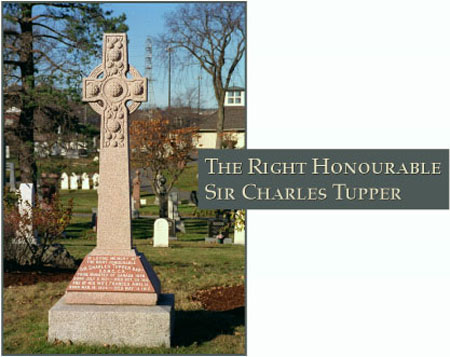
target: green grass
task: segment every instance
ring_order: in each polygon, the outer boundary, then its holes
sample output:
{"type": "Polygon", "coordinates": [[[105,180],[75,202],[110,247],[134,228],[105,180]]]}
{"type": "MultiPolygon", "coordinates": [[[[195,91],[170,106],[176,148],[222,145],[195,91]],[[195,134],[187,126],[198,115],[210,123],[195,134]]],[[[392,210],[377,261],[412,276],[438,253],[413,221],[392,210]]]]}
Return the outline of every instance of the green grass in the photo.
{"type": "MultiPolygon", "coordinates": [[[[178,241],[170,241],[170,248],[153,248],[151,239],[153,220],[142,218],[133,221],[133,230],[134,242],[138,250],[146,255],[161,280],[163,292],[175,294],[176,304],[175,327],[172,348],[137,348],[110,346],[93,346],[47,343],[46,336],[48,326],[47,317],[48,311],[64,293],[68,282],[48,283],[40,283],[29,286],[14,286],[4,289],[3,310],[4,345],[3,352],[10,354],[243,354],[245,341],[245,314],[244,309],[222,312],[205,311],[199,303],[192,301],[190,297],[198,290],[219,286],[228,286],[244,284],[245,252],[244,246],[205,244],[206,222],[199,220],[189,220],[185,222],[188,233],[179,235],[178,241]]],[[[95,247],[95,234],[91,233],[89,217],[74,217],[67,231],[67,239],[60,240],[75,258],[81,259],[95,247]]]]}
{"type": "Polygon", "coordinates": [[[70,159],[62,157],[58,157],[38,158],[36,162],[38,169],[38,173],[44,172],[61,174],[65,172],[70,176],[72,172],[80,175],[85,172],[91,175],[96,172],[98,172],[98,162],[94,162],[93,159],[95,155],[91,153],[90,157],[74,159],[70,159]]]}
{"type": "MultiPolygon", "coordinates": [[[[94,243],[96,235],[91,228],[91,221],[89,217],[83,216],[73,216],[70,224],[66,230],[66,238],[60,241],[63,245],[75,239],[85,240],[92,240],[94,243]]],[[[177,237],[179,241],[203,242],[207,234],[207,221],[204,219],[189,219],[184,221],[186,233],[177,232],[177,237]]],[[[141,217],[136,219],[132,220],[132,233],[133,239],[137,241],[152,238],[153,232],[154,218],[147,218],[141,217]]],[[[233,236],[231,232],[231,237],[233,236]]]]}
{"type": "MultiPolygon", "coordinates": [[[[97,190],[59,190],[61,200],[66,204],[70,198],[74,203],[73,212],[78,213],[92,213],[92,208],[97,208],[98,198],[97,190]]],[[[154,195],[142,191],[141,196],[142,199],[147,199],[147,205],[141,207],[139,211],[141,215],[159,215],[159,206],[153,204],[155,199],[154,195]]],[[[194,216],[195,207],[188,204],[180,204],[178,207],[181,216],[194,216]]]]}
{"type": "Polygon", "coordinates": [[[96,190],[60,190],[59,192],[61,201],[66,204],[71,198],[73,201],[73,211],[79,213],[91,213],[93,208],[97,208],[98,196],[96,190]]]}
{"type": "MultiPolygon", "coordinates": [[[[179,189],[180,190],[189,191],[198,190],[198,184],[197,179],[198,167],[196,164],[192,164],[194,165],[187,166],[176,182],[175,187],[179,189]]],[[[171,178],[167,175],[169,179],[171,178]]]]}

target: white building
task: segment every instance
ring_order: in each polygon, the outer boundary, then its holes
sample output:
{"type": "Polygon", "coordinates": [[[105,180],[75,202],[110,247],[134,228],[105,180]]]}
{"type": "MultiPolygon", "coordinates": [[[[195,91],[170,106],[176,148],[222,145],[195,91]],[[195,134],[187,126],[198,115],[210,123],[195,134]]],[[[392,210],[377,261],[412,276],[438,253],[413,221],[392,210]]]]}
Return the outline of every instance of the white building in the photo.
{"type": "MultiPolygon", "coordinates": [[[[225,100],[224,137],[224,144],[229,143],[230,147],[241,148],[245,147],[246,116],[245,97],[245,92],[244,88],[238,87],[230,87],[226,92],[225,100]]],[[[199,136],[197,146],[197,148],[215,148],[217,136],[217,111],[211,114],[203,116],[200,116],[198,124],[199,124],[199,136]]]]}

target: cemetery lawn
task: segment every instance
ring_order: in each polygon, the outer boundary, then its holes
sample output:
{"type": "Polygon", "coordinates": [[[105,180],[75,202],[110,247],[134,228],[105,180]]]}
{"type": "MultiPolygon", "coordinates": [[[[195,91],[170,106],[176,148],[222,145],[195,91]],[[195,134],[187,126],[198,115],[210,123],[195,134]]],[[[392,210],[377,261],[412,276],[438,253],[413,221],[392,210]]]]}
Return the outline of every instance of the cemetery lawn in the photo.
{"type": "MultiPolygon", "coordinates": [[[[80,213],[91,214],[92,212],[92,208],[97,208],[98,199],[97,190],[61,190],[59,192],[61,200],[65,205],[71,198],[73,201],[73,213],[80,213]]],[[[159,215],[159,206],[153,204],[155,198],[152,194],[141,192],[141,199],[147,199],[148,205],[142,206],[139,210],[141,215],[159,215]]],[[[177,206],[181,216],[193,216],[196,207],[185,203],[177,206]]]]}
{"type": "MultiPolygon", "coordinates": [[[[206,232],[206,221],[193,219],[185,222],[188,233],[179,235],[178,241],[170,241],[170,248],[152,248],[151,241],[153,219],[141,218],[133,221],[133,230],[134,242],[138,250],[146,255],[161,280],[164,293],[174,293],[176,302],[175,329],[171,348],[140,348],[109,346],[92,346],[57,343],[53,344],[46,341],[48,325],[48,311],[64,293],[69,281],[51,282],[40,282],[34,285],[22,286],[12,285],[3,290],[3,352],[7,354],[198,354],[245,354],[245,308],[241,307],[226,311],[206,311],[199,301],[193,301],[192,297],[197,291],[222,286],[236,286],[244,284],[245,266],[245,250],[243,246],[208,244],[203,243],[206,232]]],[[[61,241],[75,258],[80,259],[95,247],[95,234],[90,231],[90,219],[86,217],[74,217],[67,231],[67,237],[61,241]]]]}

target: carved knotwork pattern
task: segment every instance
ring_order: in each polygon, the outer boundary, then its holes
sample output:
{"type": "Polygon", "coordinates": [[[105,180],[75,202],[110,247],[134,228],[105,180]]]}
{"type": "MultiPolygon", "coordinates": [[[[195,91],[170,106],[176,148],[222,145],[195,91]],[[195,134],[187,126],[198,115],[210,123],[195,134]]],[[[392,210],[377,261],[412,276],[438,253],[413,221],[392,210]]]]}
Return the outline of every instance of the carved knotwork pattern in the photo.
{"type": "Polygon", "coordinates": [[[124,64],[124,59],[126,59],[126,46],[124,46],[124,38],[122,37],[112,35],[106,37],[106,68],[107,76],[119,75],[124,73],[128,69],[124,67],[129,64],[124,64]]]}
{"type": "Polygon", "coordinates": [[[146,101],[147,93],[147,79],[142,77],[139,73],[133,66],[129,66],[127,59],[127,42],[125,34],[105,34],[103,44],[103,60],[102,64],[94,69],[88,77],[83,79],[83,100],[88,102],[94,110],[102,116],[101,133],[101,142],[102,148],[111,148],[124,147],[126,143],[128,134],[128,114],[132,113],[139,107],[140,103],[146,101]],[[133,79],[127,79],[126,75],[129,70],[133,79]],[[131,105],[126,105],[127,101],[132,101],[131,105]]]}
{"type": "Polygon", "coordinates": [[[125,125],[124,120],[125,116],[124,112],[126,108],[119,107],[118,105],[114,105],[106,110],[106,116],[104,132],[104,147],[124,147],[125,132],[124,134],[125,125]]]}

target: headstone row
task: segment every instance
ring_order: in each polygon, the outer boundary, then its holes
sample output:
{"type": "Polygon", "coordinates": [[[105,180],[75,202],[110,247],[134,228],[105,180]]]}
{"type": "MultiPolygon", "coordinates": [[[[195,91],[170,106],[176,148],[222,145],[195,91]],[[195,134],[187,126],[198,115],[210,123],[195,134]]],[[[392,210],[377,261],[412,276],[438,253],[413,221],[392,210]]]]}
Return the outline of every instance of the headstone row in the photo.
{"type": "Polygon", "coordinates": [[[63,190],[79,190],[81,182],[81,190],[88,190],[92,189],[97,190],[99,185],[99,175],[100,174],[96,173],[92,175],[92,187],[91,182],[88,174],[84,172],[81,176],[74,173],[69,177],[67,173],[64,172],[61,176],[60,187],[63,190]]]}

